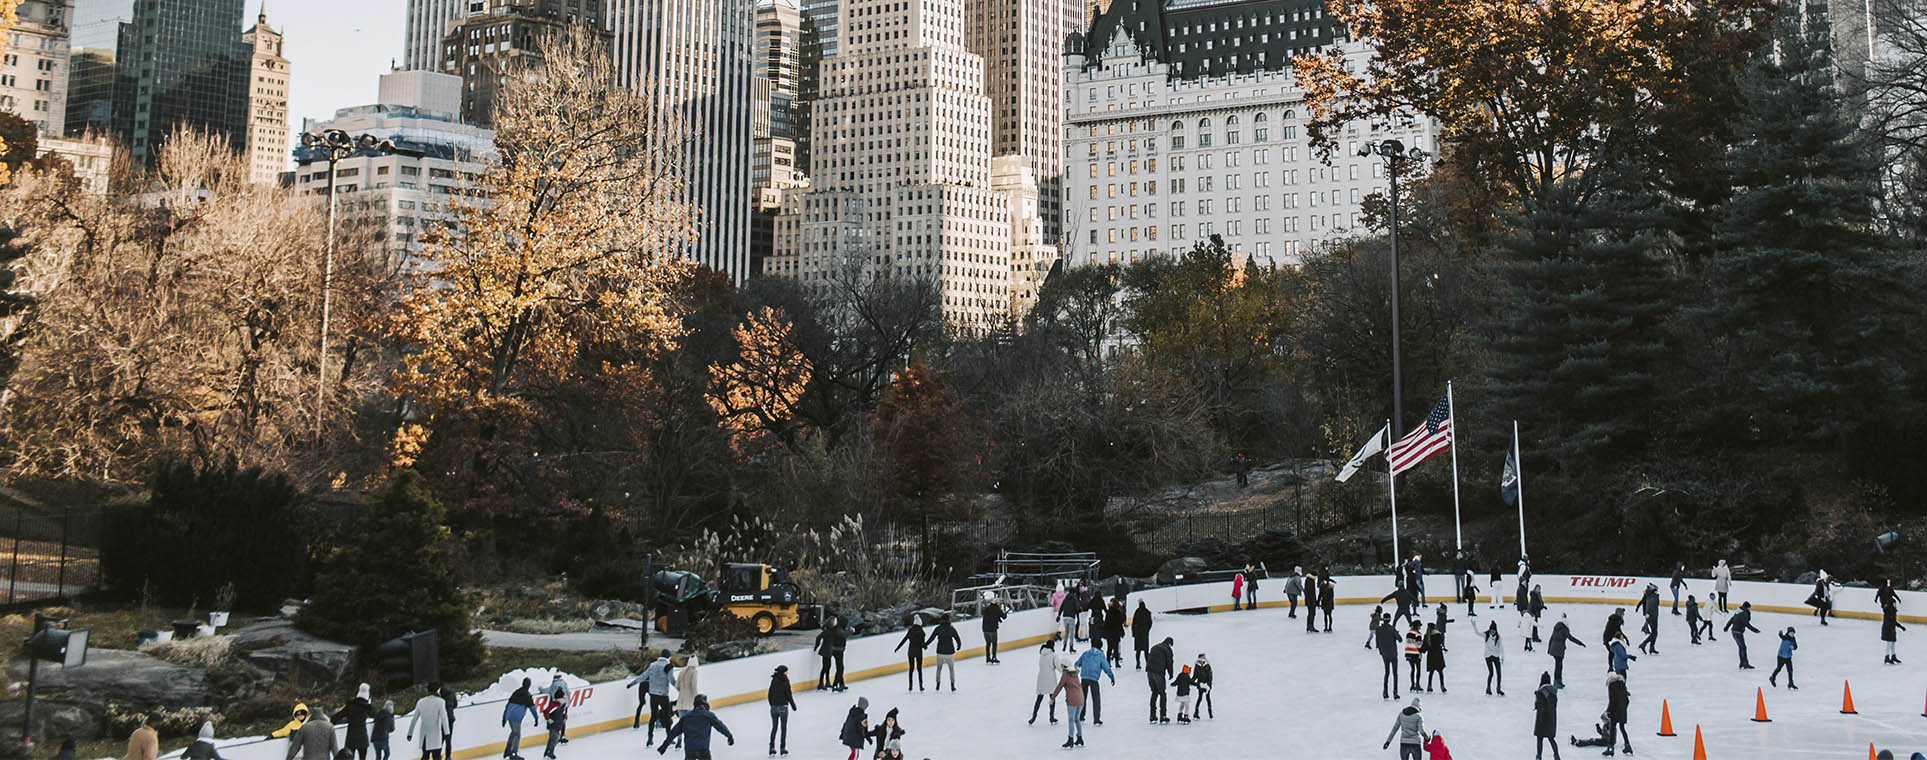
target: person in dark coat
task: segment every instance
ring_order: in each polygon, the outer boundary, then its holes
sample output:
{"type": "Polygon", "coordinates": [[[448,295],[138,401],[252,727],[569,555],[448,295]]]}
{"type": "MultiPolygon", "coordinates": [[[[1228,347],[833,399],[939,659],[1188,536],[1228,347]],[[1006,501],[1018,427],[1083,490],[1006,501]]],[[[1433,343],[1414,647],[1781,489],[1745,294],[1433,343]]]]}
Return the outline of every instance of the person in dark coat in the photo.
{"type": "Polygon", "coordinates": [[[819,633],[815,642],[815,650],[821,658],[821,665],[817,689],[841,692],[847,689],[844,679],[844,654],[847,647],[850,632],[839,616],[831,616],[829,623],[819,633]],[[830,676],[834,666],[834,679],[830,676]]]}
{"type": "Polygon", "coordinates": [[[985,643],[985,649],[986,653],[985,662],[993,664],[1000,663],[998,648],[998,631],[1003,620],[1007,617],[1007,613],[1003,606],[995,600],[987,602],[983,608],[981,618],[981,627],[985,643]]]}
{"type": "MultiPolygon", "coordinates": [[[[1602,646],[1609,649],[1613,641],[1623,633],[1624,619],[1624,608],[1617,608],[1607,619],[1602,637],[1602,646]]],[[[1608,671],[1612,671],[1612,658],[1608,652],[1608,671]]]]}
{"type": "Polygon", "coordinates": [[[1884,580],[1882,586],[1875,592],[1875,601],[1882,608],[1899,606],[1899,597],[1893,586],[1893,582],[1890,578],[1884,580]]]}
{"type": "Polygon", "coordinates": [[[512,694],[504,705],[502,724],[508,728],[508,735],[503,748],[503,757],[512,760],[522,760],[519,751],[522,734],[522,723],[526,718],[536,727],[540,727],[540,717],[530,692],[531,679],[524,678],[519,688],[512,694]]]}
{"type": "Polygon", "coordinates": [[[1160,643],[1152,647],[1146,657],[1146,672],[1151,691],[1149,702],[1152,723],[1169,723],[1167,687],[1172,676],[1174,661],[1174,640],[1168,637],[1160,643]]]}
{"type": "Polygon", "coordinates": [[[1527,611],[1536,621],[1542,616],[1546,608],[1541,588],[1539,585],[1535,584],[1529,594],[1527,606],[1527,611]]]}
{"type": "Polygon", "coordinates": [[[1434,624],[1438,632],[1442,635],[1446,632],[1447,624],[1457,620],[1448,617],[1449,612],[1446,604],[1442,602],[1437,606],[1434,624]]]}
{"type": "Polygon", "coordinates": [[[948,614],[939,618],[937,627],[933,633],[932,639],[937,655],[937,664],[935,670],[935,687],[941,691],[944,683],[944,674],[947,669],[951,678],[951,690],[956,691],[957,674],[955,665],[957,653],[961,646],[961,636],[950,622],[948,614]]]}
{"type": "Polygon", "coordinates": [[[882,758],[887,747],[898,741],[907,733],[901,726],[898,709],[893,708],[887,712],[883,721],[870,732],[871,738],[875,746],[874,758],[882,758]]]}
{"type": "Polygon", "coordinates": [[[1403,639],[1389,617],[1380,615],[1375,636],[1375,642],[1383,663],[1384,670],[1381,687],[1382,699],[1399,699],[1398,687],[1399,687],[1397,662],[1403,639]]]}
{"type": "Polygon", "coordinates": [[[1660,596],[1656,585],[1649,583],[1638,607],[1645,617],[1642,629],[1646,636],[1639,643],[1638,648],[1642,653],[1657,654],[1656,641],[1659,629],[1660,596]]]}
{"type": "Polygon", "coordinates": [[[1392,592],[1381,599],[1380,604],[1390,602],[1394,604],[1394,611],[1392,615],[1395,621],[1416,620],[1416,614],[1414,610],[1416,598],[1407,585],[1402,582],[1392,592]]]}
{"type": "Polygon", "coordinates": [[[1468,618],[1477,617],[1476,606],[1476,598],[1479,590],[1476,574],[1468,570],[1462,574],[1462,588],[1463,600],[1467,607],[1468,618]]]}
{"type": "Polygon", "coordinates": [[[1902,664],[1896,655],[1897,631],[1906,630],[1905,626],[1899,623],[1897,619],[1897,606],[1882,604],[1883,614],[1881,630],[1881,638],[1885,645],[1885,657],[1883,662],[1887,664],[1902,664]]]}
{"type": "Polygon", "coordinates": [[[867,742],[870,731],[867,720],[867,708],[869,703],[867,698],[859,697],[857,703],[850,709],[840,730],[839,738],[842,745],[851,749],[847,760],[856,760],[857,755],[867,742]]]}
{"type": "Polygon", "coordinates": [[[1711,635],[1711,621],[1700,613],[1700,605],[1694,595],[1689,594],[1686,599],[1686,610],[1685,614],[1689,629],[1689,634],[1692,645],[1701,645],[1702,626],[1707,635],[1711,635]]]}
{"type": "Polygon", "coordinates": [[[1752,627],[1750,601],[1741,603],[1740,609],[1733,613],[1724,629],[1730,631],[1738,649],[1739,659],[1739,670],[1754,669],[1749,662],[1745,638],[1746,632],[1760,633],[1759,629],[1752,627]]]}
{"type": "Polygon", "coordinates": [[[370,699],[370,686],[364,683],[359,685],[357,695],[330,717],[333,724],[346,726],[345,736],[342,746],[352,752],[358,760],[366,760],[369,748],[368,721],[374,711],[370,699]]]}
{"type": "Polygon", "coordinates": [[[377,760],[389,760],[391,749],[389,739],[395,727],[394,705],[392,700],[385,700],[381,708],[374,713],[371,721],[370,742],[377,760]]]}
{"type": "Polygon", "coordinates": [[[1128,617],[1123,598],[1120,594],[1112,598],[1106,609],[1104,636],[1106,640],[1105,650],[1112,665],[1121,668],[1121,643],[1129,623],[1128,617]]]}
{"type": "Polygon", "coordinates": [[[1333,628],[1333,617],[1335,602],[1335,580],[1331,577],[1329,570],[1321,573],[1319,584],[1319,601],[1324,619],[1323,632],[1331,632],[1333,628]]]}
{"type": "Polygon", "coordinates": [[[1319,613],[1319,581],[1316,573],[1307,573],[1303,581],[1306,608],[1307,612],[1305,631],[1310,632],[1316,632],[1316,619],[1319,613]]]}
{"type": "MultiPolygon", "coordinates": [[[[1627,730],[1629,695],[1624,676],[1618,673],[1608,674],[1606,681],[1608,693],[1608,706],[1606,712],[1612,730],[1617,733],[1623,743],[1623,753],[1633,754],[1630,744],[1630,735],[1627,730]]],[[[1604,755],[1614,755],[1609,736],[1604,755]]]]}
{"type": "Polygon", "coordinates": [[[1680,616],[1679,605],[1680,595],[1687,585],[1684,578],[1685,569],[1684,562],[1678,561],[1669,584],[1672,596],[1672,605],[1671,614],[1680,616]]]}
{"type": "Polygon", "coordinates": [[[1454,601],[1466,601],[1466,589],[1470,585],[1468,575],[1468,563],[1462,550],[1455,550],[1453,554],[1453,562],[1452,567],[1455,591],[1454,601]]]}
{"type": "Polygon", "coordinates": [[[711,711],[707,695],[697,694],[693,701],[693,709],[682,712],[657,750],[659,754],[665,754],[672,741],[681,737],[685,760],[711,760],[710,744],[712,731],[722,733],[731,747],[735,739],[725,724],[711,711]]]}
{"type": "Polygon", "coordinates": [[[1131,631],[1134,647],[1134,667],[1141,670],[1148,647],[1153,623],[1151,613],[1144,602],[1140,601],[1131,619],[1131,631]]]}
{"type": "Polygon", "coordinates": [[[1566,617],[1562,614],[1561,618],[1555,625],[1551,636],[1547,644],[1547,653],[1555,659],[1554,683],[1558,688],[1563,688],[1563,659],[1566,653],[1566,644],[1570,643],[1585,647],[1582,641],[1573,636],[1566,621],[1566,617]]]}
{"type": "Polygon", "coordinates": [[[1428,624],[1423,647],[1426,663],[1426,692],[1432,691],[1432,681],[1436,675],[1440,692],[1447,692],[1444,673],[1446,666],[1444,640],[1444,634],[1434,626],[1428,624]]]}
{"type": "Polygon", "coordinates": [[[907,690],[922,690],[924,652],[927,642],[925,633],[914,613],[903,637],[892,651],[902,651],[906,645],[910,648],[907,654],[908,661],[906,670],[907,690]]]}
{"type": "MultiPolygon", "coordinates": [[[[447,721],[444,728],[444,741],[443,746],[448,753],[452,755],[454,745],[452,741],[453,727],[457,718],[458,695],[454,689],[445,682],[440,685],[437,694],[445,704],[447,712],[447,721]]],[[[567,743],[566,734],[559,740],[563,743],[567,743]]],[[[561,679],[558,673],[557,680],[561,679]]]]}
{"type": "Polygon", "coordinates": [[[1194,712],[1194,717],[1199,717],[1208,714],[1210,718],[1215,718],[1215,707],[1213,703],[1212,694],[1215,688],[1213,668],[1204,653],[1200,653],[1193,665],[1193,681],[1198,690],[1197,706],[1194,712]]]}
{"type": "Polygon", "coordinates": [[[1558,689],[1553,683],[1552,674],[1542,672],[1541,683],[1534,695],[1534,712],[1535,760],[1542,760],[1544,747],[1550,744],[1554,753],[1554,760],[1559,760],[1559,748],[1556,742],[1558,689]]]}
{"type": "Polygon", "coordinates": [[[779,665],[773,671],[766,698],[771,714],[771,727],[769,745],[769,754],[774,755],[778,754],[787,755],[787,726],[790,713],[797,710],[791,683],[787,674],[787,666],[779,665]]]}

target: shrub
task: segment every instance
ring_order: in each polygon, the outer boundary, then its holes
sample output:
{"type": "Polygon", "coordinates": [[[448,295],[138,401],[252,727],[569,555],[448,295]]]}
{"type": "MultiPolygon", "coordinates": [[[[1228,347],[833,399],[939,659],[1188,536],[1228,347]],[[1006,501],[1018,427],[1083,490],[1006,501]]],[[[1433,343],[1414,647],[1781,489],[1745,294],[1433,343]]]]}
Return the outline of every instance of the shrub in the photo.
{"type": "Polygon", "coordinates": [[[302,596],[310,584],[309,552],[317,522],[303,495],[284,476],[257,468],[241,469],[232,461],[218,467],[202,468],[187,464],[163,464],[156,469],[149,503],[131,508],[105,523],[101,566],[107,584],[125,590],[148,588],[155,601],[182,606],[215,600],[229,584],[233,603],[252,608],[272,606],[291,596],[302,596]]]}
{"type": "Polygon", "coordinates": [[[220,666],[231,658],[233,639],[225,636],[193,638],[169,642],[151,647],[145,651],[149,655],[171,663],[211,670],[220,666]]]}
{"type": "Polygon", "coordinates": [[[701,655],[711,646],[731,641],[756,640],[760,638],[752,622],[728,613],[718,611],[711,616],[692,623],[686,631],[681,651],[701,655]]]}
{"type": "Polygon", "coordinates": [[[1241,545],[1241,552],[1247,556],[1247,562],[1262,563],[1275,574],[1281,575],[1289,571],[1293,565],[1301,564],[1307,553],[1307,548],[1293,532],[1286,530],[1268,530],[1255,535],[1241,545]]]}
{"type": "Polygon", "coordinates": [[[1204,560],[1208,569],[1218,570],[1241,568],[1248,560],[1248,556],[1240,547],[1220,539],[1208,538],[1179,543],[1175,549],[1174,557],[1197,557],[1204,560]]]}
{"type": "Polygon", "coordinates": [[[434,628],[438,633],[441,672],[444,679],[468,674],[483,661],[481,637],[471,629],[476,602],[459,587],[454,567],[453,543],[442,506],[423,490],[417,474],[406,469],[393,476],[378,506],[362,512],[348,542],[323,559],[314,594],[295,622],[313,634],[361,646],[363,652],[372,652],[381,642],[406,633],[434,628]]]}

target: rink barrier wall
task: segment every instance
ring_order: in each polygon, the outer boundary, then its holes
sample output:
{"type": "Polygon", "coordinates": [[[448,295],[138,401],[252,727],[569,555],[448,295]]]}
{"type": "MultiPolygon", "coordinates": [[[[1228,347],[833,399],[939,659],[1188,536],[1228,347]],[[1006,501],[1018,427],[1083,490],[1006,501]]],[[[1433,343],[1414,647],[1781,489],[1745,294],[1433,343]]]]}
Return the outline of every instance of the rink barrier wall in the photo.
{"type": "MultiPolygon", "coordinates": [[[[815,688],[819,656],[805,649],[759,655],[699,666],[699,687],[716,709],[766,700],[769,677],[777,665],[786,665],[802,709],[847,712],[848,704],[800,699],[815,688]]],[[[1670,608],[1669,578],[1610,575],[1533,575],[1548,605],[1583,603],[1633,607],[1649,582],[1659,587],[1662,605],[1670,608]]],[[[576,737],[629,728],[635,719],[638,690],[624,688],[627,679],[588,685],[571,692],[567,734],[576,737]]],[[[455,711],[458,748],[448,755],[453,760],[500,756],[508,735],[501,719],[505,698],[463,704],[455,711]]],[[[1141,600],[1156,614],[1232,612],[1229,581],[1141,590],[1127,596],[1129,611],[1141,600]]],[[[903,636],[900,632],[851,639],[846,650],[846,683],[906,673],[908,657],[892,650],[903,636]]],[[[1812,586],[1735,580],[1729,595],[1729,608],[1750,601],[1755,611],[1811,615],[1814,610],[1804,604],[1812,586]]],[[[1020,652],[1051,639],[1056,628],[1050,608],[1013,612],[1000,628],[1000,652],[1020,652]]],[[[1336,606],[1376,605],[1395,588],[1390,575],[1336,577],[1336,606]]],[[[256,738],[216,743],[226,760],[285,760],[287,740],[256,738]]],[[[1882,616],[1873,599],[1874,589],[1843,587],[1833,593],[1836,617],[1877,620],[1882,616]]],[[[958,652],[959,663],[984,657],[980,627],[975,618],[960,620],[957,627],[965,640],[979,642],[958,652]]],[[[416,760],[418,744],[402,739],[412,714],[398,715],[391,744],[400,760],[416,760]]],[[[1260,608],[1286,607],[1282,577],[1260,579],[1260,608]]],[[[1452,599],[1451,575],[1427,575],[1425,584],[1431,605],[1452,599]]],[[[1707,605],[1714,583],[1708,578],[1689,578],[1681,601],[1691,592],[1707,605]]],[[[1927,592],[1901,591],[1901,609],[1927,613],[1927,592]]],[[[544,747],[548,735],[525,725],[520,748],[544,747]]],[[[767,725],[732,727],[753,741],[767,725]]],[[[1927,614],[1900,614],[1903,623],[1927,623],[1927,614]]],[[[1517,576],[1506,574],[1506,600],[1510,603],[1517,576]]],[[[933,668],[936,655],[926,652],[925,670],[933,668]]],[[[1490,594],[1481,594],[1479,603],[1487,603],[1490,594]]],[[[966,681],[979,674],[964,671],[966,681]]],[[[1163,640],[1154,627],[1152,640],[1163,640]]],[[[178,758],[179,750],[162,756],[178,758]]]]}

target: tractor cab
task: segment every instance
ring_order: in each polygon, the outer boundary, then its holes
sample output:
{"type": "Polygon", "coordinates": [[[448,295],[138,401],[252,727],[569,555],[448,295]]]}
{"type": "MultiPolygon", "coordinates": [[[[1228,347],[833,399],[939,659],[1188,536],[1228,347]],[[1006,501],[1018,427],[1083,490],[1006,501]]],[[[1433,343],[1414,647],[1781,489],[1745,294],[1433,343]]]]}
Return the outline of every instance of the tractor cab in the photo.
{"type": "Polygon", "coordinates": [[[728,613],[754,622],[759,633],[766,634],[795,624],[800,619],[796,608],[800,593],[781,568],[759,563],[731,563],[724,568],[720,604],[728,613]]]}

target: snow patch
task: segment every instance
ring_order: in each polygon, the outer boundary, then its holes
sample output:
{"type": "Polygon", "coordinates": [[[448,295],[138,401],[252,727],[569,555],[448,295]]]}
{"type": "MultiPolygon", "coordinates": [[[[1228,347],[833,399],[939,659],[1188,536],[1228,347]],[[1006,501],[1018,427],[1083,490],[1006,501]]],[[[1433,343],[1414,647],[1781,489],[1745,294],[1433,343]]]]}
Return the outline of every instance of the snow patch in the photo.
{"type": "Polygon", "coordinates": [[[461,694],[458,698],[459,703],[466,704],[491,701],[505,700],[520,687],[524,678],[529,679],[532,692],[539,693],[549,690],[553,680],[558,674],[571,692],[587,687],[591,684],[581,677],[553,668],[525,668],[507,672],[485,689],[472,693],[461,694]]]}

